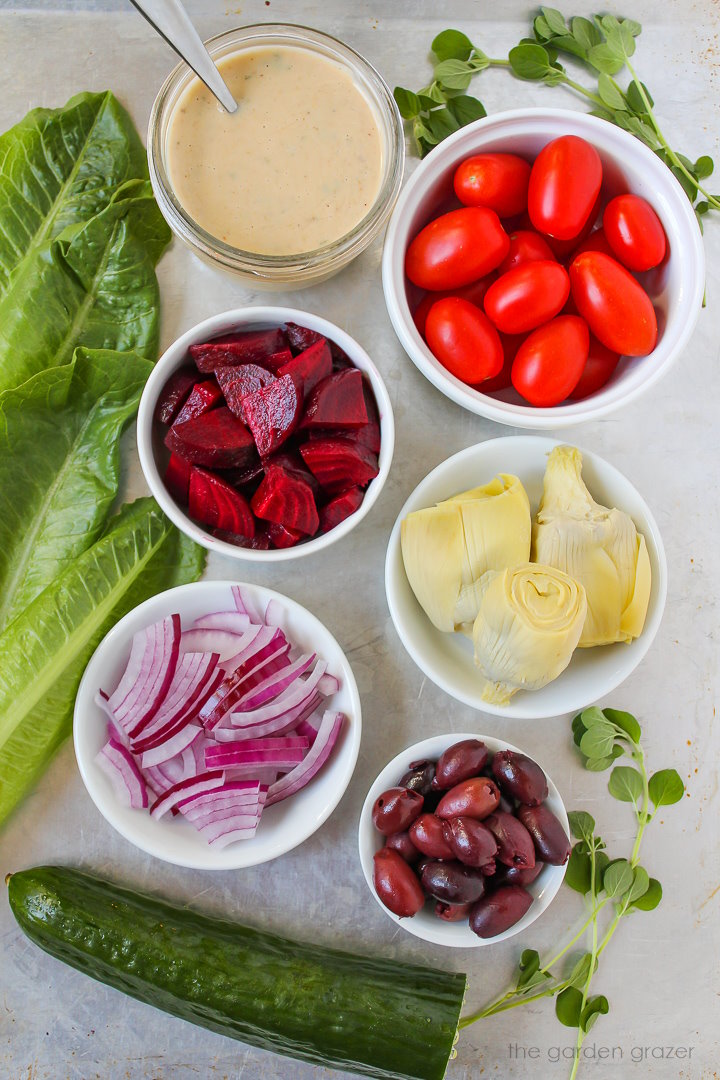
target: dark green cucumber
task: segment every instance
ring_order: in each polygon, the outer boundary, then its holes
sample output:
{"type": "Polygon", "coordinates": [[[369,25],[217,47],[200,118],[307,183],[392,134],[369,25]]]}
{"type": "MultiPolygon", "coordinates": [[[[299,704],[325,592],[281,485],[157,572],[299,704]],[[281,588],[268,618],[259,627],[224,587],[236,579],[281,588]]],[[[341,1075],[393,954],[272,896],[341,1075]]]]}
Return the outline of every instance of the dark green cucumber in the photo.
{"type": "Polygon", "coordinates": [[[10,906],[21,928],[42,949],[94,978],[173,1015],[267,1050],[372,1077],[414,1080],[442,1080],[456,1037],[467,977],[384,959],[373,959],[292,940],[179,907],[70,868],[45,866],[15,873],[8,878],[10,906]]]}

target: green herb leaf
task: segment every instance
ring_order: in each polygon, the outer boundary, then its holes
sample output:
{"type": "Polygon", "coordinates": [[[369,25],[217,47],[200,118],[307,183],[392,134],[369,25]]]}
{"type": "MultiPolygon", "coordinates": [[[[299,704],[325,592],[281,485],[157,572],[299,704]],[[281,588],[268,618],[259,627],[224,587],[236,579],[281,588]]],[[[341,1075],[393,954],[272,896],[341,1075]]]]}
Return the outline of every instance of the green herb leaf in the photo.
{"type": "Polygon", "coordinates": [[[528,982],[538,972],[540,965],[539,953],[535,950],[527,949],[522,952],[519,963],[520,973],[517,982],[517,988],[525,986],[528,982]]]}
{"type": "Polygon", "coordinates": [[[513,72],[520,78],[527,80],[542,80],[552,71],[548,54],[541,44],[522,44],[511,49],[508,56],[513,72]]]}
{"type": "Polygon", "coordinates": [[[627,106],[624,96],[617,84],[608,74],[602,73],[598,79],[598,91],[601,98],[610,109],[617,110],[625,110],[627,106]]]}
{"type": "Polygon", "coordinates": [[[607,707],[603,711],[605,717],[610,721],[623,730],[630,738],[636,744],[640,742],[641,734],[641,728],[636,718],[628,712],[607,707]]]}
{"type": "Polygon", "coordinates": [[[641,866],[636,866],[634,872],[634,880],[628,894],[628,901],[633,902],[641,897],[648,891],[650,880],[647,871],[641,866]]]}
{"type": "Polygon", "coordinates": [[[632,887],[634,876],[633,869],[625,858],[609,863],[603,875],[603,888],[608,897],[617,897],[625,894],[632,887]]]}
{"type": "Polygon", "coordinates": [[[471,96],[465,95],[457,95],[449,100],[447,104],[447,108],[457,122],[460,127],[465,126],[479,119],[484,118],[487,114],[485,108],[479,100],[471,96]]]}
{"type": "Polygon", "coordinates": [[[588,61],[594,68],[600,72],[612,75],[618,73],[624,66],[624,57],[614,49],[607,42],[593,46],[588,53],[588,61]]]}
{"type": "Polygon", "coordinates": [[[438,61],[453,60],[468,60],[473,50],[473,45],[469,38],[462,32],[454,29],[448,29],[436,36],[431,45],[432,52],[437,56],[438,61]]]}
{"type": "Polygon", "coordinates": [[[393,95],[401,115],[405,119],[412,119],[422,111],[423,106],[418,95],[411,91],[402,87],[394,87],[393,95]]]}
{"type": "Polygon", "coordinates": [[[706,154],[697,159],[694,165],[695,175],[700,179],[705,179],[713,173],[714,169],[714,163],[712,158],[706,154]]]}
{"type": "Polygon", "coordinates": [[[632,906],[640,910],[647,911],[653,910],[660,904],[662,897],[662,888],[660,882],[654,878],[650,878],[647,890],[640,896],[632,902],[632,906]]]}
{"type": "Polygon", "coordinates": [[[643,114],[646,110],[647,106],[640,91],[641,86],[651,108],[655,104],[649,90],[644,83],[640,83],[633,79],[629,84],[626,91],[626,99],[629,106],[634,112],[643,114]]]}
{"type": "Polygon", "coordinates": [[[550,43],[553,49],[567,53],[584,60],[587,59],[587,50],[577,42],[573,36],[567,34],[563,36],[556,36],[552,38],[550,43]]]}
{"type": "Polygon", "coordinates": [[[607,757],[587,758],[584,762],[586,770],[596,772],[604,771],[611,766],[614,760],[612,756],[605,756],[607,757]]]}
{"type": "Polygon", "coordinates": [[[587,852],[581,850],[578,844],[572,850],[569,858],[564,879],[564,883],[572,889],[584,895],[591,889],[591,860],[587,852]]]}
{"type": "Polygon", "coordinates": [[[597,706],[591,706],[582,711],[579,715],[584,726],[588,729],[597,723],[605,724],[607,719],[602,709],[597,706]]]}
{"type": "Polygon", "coordinates": [[[679,775],[675,769],[666,769],[655,773],[649,780],[649,795],[656,808],[677,803],[682,799],[684,792],[684,785],[679,775]]]}
{"type": "Polygon", "coordinates": [[[597,897],[603,890],[603,881],[604,873],[610,862],[609,858],[604,851],[596,851],[595,860],[596,865],[595,882],[594,892],[597,897]]]}
{"type": "Polygon", "coordinates": [[[643,786],[642,777],[636,769],[626,766],[618,766],[613,769],[608,782],[609,793],[615,798],[622,802],[637,803],[642,796],[643,786]]]}
{"type": "Polygon", "coordinates": [[[633,134],[651,148],[654,149],[658,146],[658,139],[654,130],[651,125],[639,117],[630,115],[623,113],[617,113],[615,121],[618,125],[633,134]]]}
{"type": "Polygon", "coordinates": [[[600,1015],[606,1015],[609,1010],[609,1005],[607,999],[604,995],[597,995],[589,999],[580,1016],[580,1026],[584,1032],[588,1032],[594,1024],[600,1015]]]}
{"type": "Polygon", "coordinates": [[[466,61],[455,59],[447,59],[437,64],[434,70],[434,78],[446,88],[460,90],[466,90],[470,83],[473,72],[466,61]]]}
{"type": "Polygon", "coordinates": [[[533,29],[537,39],[540,41],[546,41],[553,37],[553,32],[543,14],[540,14],[534,20],[533,25],[533,29]]]}
{"type": "MultiPolygon", "coordinates": [[[[576,962],[567,978],[567,984],[580,988],[585,984],[590,970],[590,966],[592,959],[591,953],[586,952],[576,962]]],[[[597,970],[597,959],[595,962],[595,970],[597,970]]]]}
{"type": "Polygon", "coordinates": [[[426,128],[430,131],[436,142],[440,142],[449,135],[459,129],[459,125],[447,107],[443,108],[439,108],[427,114],[424,121],[426,128]]]}
{"type": "Polygon", "coordinates": [[[579,747],[582,737],[587,729],[582,719],[582,714],[578,714],[573,718],[571,726],[575,745],[579,747]]]}
{"type": "Polygon", "coordinates": [[[601,35],[596,25],[585,17],[574,17],[571,22],[571,28],[572,34],[578,44],[587,52],[591,48],[601,42],[601,35]]]}
{"type": "Polygon", "coordinates": [[[557,1018],[563,1025],[573,1028],[579,1027],[582,1007],[582,994],[578,988],[571,986],[563,990],[556,999],[555,1009],[557,1018]]]}
{"type": "Polygon", "coordinates": [[[553,34],[561,36],[567,34],[568,30],[565,22],[565,18],[559,10],[551,7],[542,7],[541,12],[548,26],[553,34]]]}
{"type": "Polygon", "coordinates": [[[614,726],[606,719],[601,722],[597,721],[592,724],[581,738],[580,749],[585,756],[592,759],[601,759],[611,755],[613,748],[615,736],[614,726]]]}
{"type": "Polygon", "coordinates": [[[573,811],[568,814],[568,820],[572,834],[575,838],[587,841],[589,843],[593,836],[595,827],[595,821],[589,813],[582,811],[573,811]]]}

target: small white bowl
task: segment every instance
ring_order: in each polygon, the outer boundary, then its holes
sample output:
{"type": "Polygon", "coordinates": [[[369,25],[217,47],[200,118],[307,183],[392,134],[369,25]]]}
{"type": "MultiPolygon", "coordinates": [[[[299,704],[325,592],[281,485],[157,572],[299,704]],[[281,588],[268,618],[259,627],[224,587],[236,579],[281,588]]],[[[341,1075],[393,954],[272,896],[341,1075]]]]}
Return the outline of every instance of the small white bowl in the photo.
{"type": "MultiPolygon", "coordinates": [[[[387,908],[378,897],[374,887],[374,854],[384,846],[384,838],[375,828],[372,821],[372,806],[382,792],[396,785],[413,760],[437,760],[444,751],[456,743],[466,739],[480,739],[492,754],[505,749],[521,753],[527,753],[505,741],[474,732],[438,735],[414,744],[396,756],[381,772],[370,789],[361,811],[358,836],[360,857],[364,875],[370,891],[384,912],[404,929],[424,940],[451,947],[468,948],[490,945],[505,940],[526,929],[546,910],[562,884],[567,864],[560,866],[545,865],[538,877],[527,888],[534,898],[533,904],[519,921],[503,933],[491,938],[481,938],[472,931],[466,921],[451,923],[444,922],[434,915],[432,909],[434,903],[429,902],[413,917],[401,919],[387,908]]],[[[547,806],[559,819],[569,838],[570,832],[565,807],[557,788],[545,770],[548,786],[547,806]]],[[[534,760],[534,755],[526,754],[534,760]]]]}
{"type": "Polygon", "coordinates": [[[182,532],[207,549],[237,560],[270,563],[295,559],[318,552],[345,536],[367,515],[379,496],[389,473],[394,447],[394,419],[389,395],[378,370],[368,355],[357,342],[338,326],[314,314],[293,308],[257,306],[235,309],[213,316],[194,326],[174,342],[157,362],[144,388],[139,407],[137,425],[137,446],[142,469],[153,496],[170,519],[182,532]],[[222,335],[239,331],[275,328],[291,321],[318,332],[342,348],[356,367],[367,375],[373,390],[380,417],[381,448],[378,457],[379,473],[368,485],[363,502],[357,510],[333,529],[310,540],[285,549],[258,550],[236,546],[218,538],[191,519],[172,497],[164,484],[158,462],[164,463],[170,455],[163,445],[164,429],[153,421],[154,411],[161,392],[171,374],[188,362],[188,346],[205,342],[222,335]]]}
{"type": "Polygon", "coordinates": [[[145,810],[127,808],[117,801],[108,778],[95,763],[95,757],[106,741],[106,716],[94,700],[98,689],[112,690],[120,679],[128,659],[133,633],[172,613],[179,613],[185,626],[207,612],[234,609],[230,582],[210,581],[184,585],[152,597],[128,613],[103,639],[87,666],[77,695],[74,716],[74,746],[81,777],[94,804],[113,828],[139,849],[174,865],[199,869],[224,870],[253,866],[278,857],[301,844],[325,822],[342,798],[355,769],[361,737],[361,705],[353,672],[338,642],[315,616],[293,600],[267,588],[246,584],[242,586],[262,611],[271,599],[279,600],[285,614],[282,626],[293,643],[305,650],[315,651],[328,662],[329,671],[340,679],[340,690],[327,699],[327,708],[343,712],[347,719],[328,762],[306,787],[293,796],[265,810],[255,836],[215,851],[189,823],[165,817],[157,821],[145,810]]]}
{"type": "Polygon", "coordinates": [[[543,719],[579,710],[609,694],[629,676],[648,651],[662,619],[667,593],[667,565],[660,533],[649,508],[635,488],[617,469],[592,452],[583,449],[583,479],[597,502],[626,511],[645,538],[651,563],[652,585],[646,620],[641,635],[632,642],[576,650],[567,669],[555,680],[538,691],[518,691],[506,707],[483,701],[480,680],[473,661],[473,643],[462,634],[444,634],[434,627],[419,604],[407,580],[401,550],[400,534],[401,522],[408,514],[486,482],[500,472],[517,475],[527,491],[533,518],[541,497],[547,454],[561,442],[546,437],[529,435],[497,438],[467,448],[444,461],[420,482],[401,509],[391,534],[387,551],[385,573],[386,594],[393,623],[411,658],[436,685],[461,702],[489,714],[518,719],[543,719]]]}
{"type": "Polygon", "coordinates": [[[387,231],[383,255],[383,284],[388,311],[399,340],[415,365],[442,393],[468,410],[506,425],[535,429],[556,429],[603,416],[639,396],[665,373],[687,345],[700,312],[705,282],[705,257],[701,235],[690,202],[669,168],[647,147],[629,133],[597,117],[573,111],[550,109],[527,109],[499,113],[464,127],[439,144],[416,169],[400,196],[387,231]],[[471,154],[487,151],[518,153],[532,160],[551,139],[568,134],[580,135],[595,146],[604,164],[604,188],[610,196],[624,190],[646,197],[661,219],[668,239],[669,255],[660,267],[642,276],[658,311],[659,339],[650,356],[622,360],[610,383],[585,400],[544,408],[531,407],[512,390],[490,397],[455,378],[433,355],[413,324],[404,269],[405,254],[410,241],[428,221],[451,206],[453,171],[471,154]]]}

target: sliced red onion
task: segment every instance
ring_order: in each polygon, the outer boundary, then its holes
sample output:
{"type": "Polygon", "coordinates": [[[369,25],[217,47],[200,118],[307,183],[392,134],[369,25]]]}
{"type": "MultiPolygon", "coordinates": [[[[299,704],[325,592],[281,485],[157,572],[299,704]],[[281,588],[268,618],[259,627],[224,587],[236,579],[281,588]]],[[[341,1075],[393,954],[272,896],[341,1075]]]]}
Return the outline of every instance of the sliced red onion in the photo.
{"type": "Polygon", "coordinates": [[[186,723],[203,706],[222,680],[225,672],[217,666],[218,654],[190,653],[180,657],[176,677],[169,691],[165,702],[152,721],[132,730],[130,734],[134,748],[142,751],[162,740],[178,723],[186,723]]]}
{"type": "Polygon", "coordinates": [[[263,705],[277,697],[300,678],[315,662],[316,653],[304,655],[291,664],[277,672],[272,673],[252,690],[247,693],[238,701],[237,712],[248,712],[263,705]]]}
{"type": "MultiPolygon", "coordinates": [[[[280,716],[266,722],[242,727],[232,724],[232,717],[226,717],[221,724],[216,726],[213,730],[213,737],[219,743],[233,742],[272,735],[279,736],[298,728],[316,709],[322,701],[321,694],[312,691],[309,698],[280,716]]],[[[307,736],[309,732],[297,730],[297,734],[307,736]]],[[[316,728],[311,728],[313,740],[316,734],[316,728]]]]}
{"type": "Polygon", "coordinates": [[[254,604],[249,592],[238,585],[233,585],[231,589],[236,607],[239,612],[248,614],[250,618],[251,623],[258,624],[262,624],[262,619],[254,604]]]}
{"type": "Polygon", "coordinates": [[[303,737],[286,737],[282,738],[254,739],[237,743],[208,746],[205,755],[205,764],[208,769],[230,767],[246,764],[272,765],[279,769],[294,767],[301,762],[308,748],[308,740],[303,737]]]}
{"type": "Polygon", "coordinates": [[[178,660],[181,625],[179,615],[173,614],[134,636],[127,668],[117,688],[107,701],[117,723],[127,730],[150,720],[160,707],[172,682],[178,660]]]}
{"type": "Polygon", "coordinates": [[[217,653],[220,663],[236,656],[241,646],[243,634],[229,631],[211,628],[194,628],[182,632],[180,640],[180,654],[191,653],[217,653]]]}
{"type": "Polygon", "coordinates": [[[251,626],[242,637],[239,652],[223,664],[227,674],[233,673],[255,655],[263,650],[274,642],[287,639],[280,629],[262,626],[251,626]]]}
{"type": "Polygon", "coordinates": [[[230,719],[233,724],[244,728],[267,722],[285,714],[299,705],[306,703],[311,697],[317,693],[317,686],[326,669],[325,661],[318,661],[314,670],[307,679],[298,681],[270,703],[255,710],[240,712],[231,711],[230,719]]]}
{"type": "Polygon", "coordinates": [[[282,626],[285,619],[285,611],[280,601],[274,598],[268,602],[265,612],[264,621],[265,625],[278,627],[282,626]]]}
{"type": "Polygon", "coordinates": [[[222,786],[224,779],[223,771],[208,771],[197,776],[180,781],[174,785],[157,800],[150,809],[151,816],[157,819],[161,818],[168,810],[175,807],[179,801],[197,792],[204,792],[222,786]]]}
{"type": "Polygon", "coordinates": [[[145,781],[131,753],[122,744],[111,738],[97,755],[95,759],[99,767],[108,777],[118,798],[123,804],[132,808],[148,808],[148,793],[145,781]]]}
{"type": "Polygon", "coordinates": [[[320,718],[318,718],[318,727],[314,726],[310,721],[310,713],[308,716],[304,716],[299,720],[294,729],[297,734],[307,738],[310,748],[313,744],[318,732],[320,718]]]}
{"type": "Polygon", "coordinates": [[[290,646],[281,631],[275,630],[273,639],[256,652],[224,679],[220,686],[201,709],[199,716],[205,727],[210,730],[237,704],[248,691],[253,689],[265,678],[265,666],[282,652],[286,652],[290,646]]]}
{"type": "Polygon", "coordinates": [[[143,752],[141,760],[143,769],[157,765],[183,753],[201,733],[202,729],[199,724],[190,723],[184,726],[169,738],[157,746],[143,752]]]}
{"type": "Polygon", "coordinates": [[[206,628],[226,631],[239,634],[246,632],[251,625],[249,615],[232,610],[210,613],[202,616],[194,621],[193,627],[202,629],[206,628]]]}
{"type": "Polygon", "coordinates": [[[260,818],[239,814],[235,816],[222,821],[209,823],[200,827],[199,831],[209,843],[215,847],[222,847],[238,839],[248,839],[255,835],[260,818]]]}
{"type": "Polygon", "coordinates": [[[267,787],[258,780],[233,780],[227,781],[220,787],[207,791],[197,792],[180,800],[177,804],[178,809],[183,812],[190,808],[207,805],[215,805],[219,800],[245,797],[258,801],[262,790],[267,787]]]}
{"type": "Polygon", "coordinates": [[[268,787],[273,784],[278,777],[279,773],[278,767],[270,766],[259,766],[255,764],[246,764],[226,769],[226,778],[229,780],[239,780],[250,779],[259,781],[262,785],[268,787]]]}
{"type": "Polygon", "coordinates": [[[327,760],[339,735],[345,718],[342,713],[327,710],[324,714],[313,745],[301,763],[271,786],[265,805],[269,806],[286,798],[300,790],[312,779],[327,760]]]}
{"type": "Polygon", "coordinates": [[[320,693],[326,697],[338,692],[340,684],[338,678],[326,672],[318,684],[318,689],[320,693]]]}

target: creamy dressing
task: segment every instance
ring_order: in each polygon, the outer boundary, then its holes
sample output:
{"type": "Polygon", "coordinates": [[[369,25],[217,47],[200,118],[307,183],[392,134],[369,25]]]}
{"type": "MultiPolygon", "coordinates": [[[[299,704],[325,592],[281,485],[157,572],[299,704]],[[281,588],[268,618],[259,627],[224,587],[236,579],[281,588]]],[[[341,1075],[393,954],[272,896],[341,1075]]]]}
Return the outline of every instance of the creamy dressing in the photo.
{"type": "Polygon", "coordinates": [[[240,51],[220,60],[217,65],[239,106],[236,114],[227,114],[200,81],[194,77],[179,99],[169,123],[166,147],[166,166],[176,198],[194,221],[209,233],[235,247],[261,254],[286,255],[308,252],[339,239],[359,223],[372,207],[380,187],[383,162],[382,137],[373,107],[344,67],[312,50],[288,46],[267,46],[240,51]]]}

